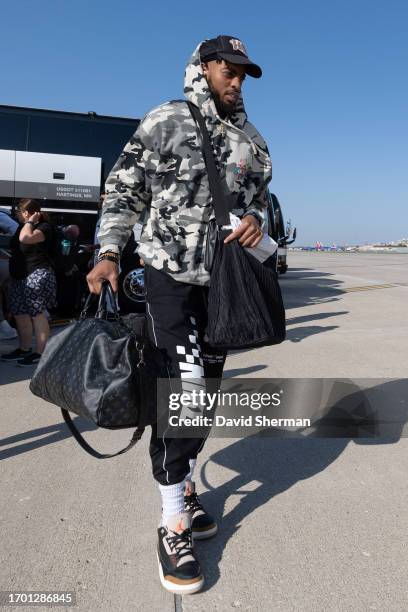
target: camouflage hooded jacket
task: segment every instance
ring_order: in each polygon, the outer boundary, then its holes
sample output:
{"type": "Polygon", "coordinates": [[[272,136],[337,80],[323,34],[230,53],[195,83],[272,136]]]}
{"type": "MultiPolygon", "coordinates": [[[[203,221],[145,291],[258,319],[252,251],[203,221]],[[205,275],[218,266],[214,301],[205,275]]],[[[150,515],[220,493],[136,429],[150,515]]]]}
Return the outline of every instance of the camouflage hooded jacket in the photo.
{"type": "MultiPolygon", "coordinates": [[[[210,279],[203,262],[207,224],[214,214],[206,169],[202,152],[200,133],[185,101],[177,100],[157,106],[145,116],[113,168],[106,182],[106,194],[98,236],[102,252],[109,249],[120,252],[125,245],[135,223],[146,218],[138,251],[146,263],[169,274],[178,281],[207,286],[210,279]]],[[[236,207],[232,212],[240,217],[252,213],[263,223],[266,203],[265,190],[271,176],[271,163],[264,140],[247,118],[241,97],[230,120],[222,120],[219,116],[202,70],[199,52],[201,42],[186,67],[184,89],[185,97],[198,107],[205,119],[213,146],[217,164],[226,192],[236,193],[236,207]]]]}

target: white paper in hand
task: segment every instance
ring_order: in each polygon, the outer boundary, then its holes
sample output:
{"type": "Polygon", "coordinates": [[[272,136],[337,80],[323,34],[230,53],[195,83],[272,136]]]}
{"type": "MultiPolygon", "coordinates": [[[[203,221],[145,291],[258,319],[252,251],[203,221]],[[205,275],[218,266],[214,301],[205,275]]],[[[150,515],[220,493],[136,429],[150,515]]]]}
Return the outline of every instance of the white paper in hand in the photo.
{"type": "MultiPolygon", "coordinates": [[[[259,244],[255,247],[245,247],[251,255],[252,255],[262,263],[277,251],[278,245],[268,234],[264,233],[262,239],[259,244]]],[[[234,230],[240,225],[241,221],[236,215],[230,213],[230,225],[224,225],[222,229],[230,229],[234,230]]]]}

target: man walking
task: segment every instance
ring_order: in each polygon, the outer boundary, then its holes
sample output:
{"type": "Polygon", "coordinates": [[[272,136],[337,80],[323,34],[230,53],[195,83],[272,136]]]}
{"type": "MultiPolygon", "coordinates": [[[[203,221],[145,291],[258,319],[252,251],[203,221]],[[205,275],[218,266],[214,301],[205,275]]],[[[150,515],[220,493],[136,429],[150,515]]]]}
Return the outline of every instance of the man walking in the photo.
{"type": "MultiPolygon", "coordinates": [[[[168,377],[183,379],[221,378],[226,354],[208,347],[203,339],[207,316],[206,306],[210,276],[204,266],[205,239],[208,222],[215,217],[198,128],[185,101],[166,102],[145,116],[108,177],[99,233],[100,252],[99,262],[88,276],[89,290],[99,294],[103,278],[109,280],[116,291],[120,254],[135,224],[147,208],[147,218],[139,245],[139,254],[145,262],[146,303],[148,332],[151,341],[168,354],[168,377]]],[[[236,207],[231,212],[243,219],[238,227],[225,241],[238,239],[243,246],[254,247],[261,241],[266,203],[265,190],[271,176],[271,164],[265,142],[247,118],[241,96],[242,83],[248,75],[258,79],[263,73],[249,58],[244,45],[238,38],[223,35],[199,44],[186,67],[184,89],[185,98],[200,109],[209,132],[218,169],[226,192],[236,195],[236,207]]],[[[150,447],[153,475],[158,484],[162,498],[162,517],[158,533],[158,550],[159,570],[162,585],[173,593],[190,593],[201,590],[204,580],[191,540],[213,536],[218,531],[215,521],[200,504],[192,478],[197,456],[206,440],[157,437],[157,427],[153,425],[150,447]]]]}

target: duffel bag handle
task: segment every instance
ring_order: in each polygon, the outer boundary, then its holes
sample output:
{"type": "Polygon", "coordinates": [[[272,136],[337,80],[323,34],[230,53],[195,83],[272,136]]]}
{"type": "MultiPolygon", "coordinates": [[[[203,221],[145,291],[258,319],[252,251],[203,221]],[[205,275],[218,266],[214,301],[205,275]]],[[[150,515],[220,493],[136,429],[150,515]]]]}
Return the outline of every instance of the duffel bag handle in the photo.
{"type": "Polygon", "coordinates": [[[90,293],[87,297],[79,318],[83,319],[87,318],[89,314],[89,310],[92,304],[95,300],[97,298],[97,294],[90,293]]]}
{"type": "Polygon", "coordinates": [[[96,318],[101,318],[105,319],[109,316],[118,319],[120,318],[116,298],[111,285],[107,279],[102,282],[102,287],[97,310],[96,314],[96,318]]]}
{"type": "MultiPolygon", "coordinates": [[[[120,317],[114,292],[109,281],[105,280],[102,283],[101,293],[99,297],[97,310],[94,316],[97,318],[107,318],[108,314],[114,318],[119,319],[120,317]],[[107,308],[109,303],[110,309],[107,308]]],[[[80,319],[84,319],[88,317],[91,306],[99,296],[93,293],[89,293],[86,300],[83,308],[80,314],[80,319]]]]}

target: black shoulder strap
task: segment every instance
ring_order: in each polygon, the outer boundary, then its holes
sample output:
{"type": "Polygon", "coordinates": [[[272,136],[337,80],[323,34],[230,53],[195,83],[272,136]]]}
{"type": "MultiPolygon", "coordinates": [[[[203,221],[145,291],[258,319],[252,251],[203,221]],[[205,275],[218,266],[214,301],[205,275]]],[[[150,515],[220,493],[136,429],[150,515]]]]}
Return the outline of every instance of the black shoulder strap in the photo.
{"type": "Polygon", "coordinates": [[[202,136],[203,144],[203,153],[208,174],[210,189],[212,197],[216,220],[219,226],[230,224],[228,200],[223,191],[220,177],[215,163],[213,150],[204,118],[198,108],[190,102],[187,102],[189,108],[192,115],[199,127],[202,136]]]}
{"type": "Polygon", "coordinates": [[[140,439],[144,431],[145,427],[138,427],[135,431],[130,442],[126,447],[115,453],[107,454],[100,453],[90,446],[83,437],[73,422],[68,411],[64,409],[61,409],[62,415],[66,423],[72,434],[83,449],[94,457],[100,459],[107,458],[111,458],[124,453],[131,449],[140,439]]]}

